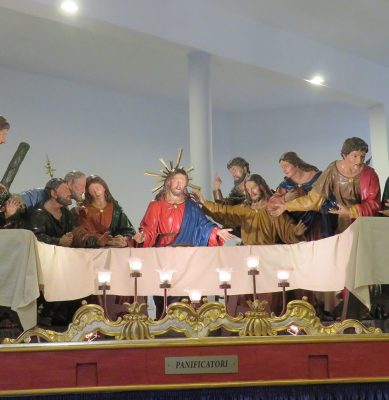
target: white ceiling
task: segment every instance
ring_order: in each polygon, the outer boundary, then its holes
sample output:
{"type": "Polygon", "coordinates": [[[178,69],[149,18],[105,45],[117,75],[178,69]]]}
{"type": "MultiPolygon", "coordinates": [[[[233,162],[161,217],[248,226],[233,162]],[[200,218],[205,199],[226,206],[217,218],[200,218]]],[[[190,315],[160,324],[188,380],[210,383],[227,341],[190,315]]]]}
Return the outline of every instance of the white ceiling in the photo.
{"type": "MultiPolygon", "coordinates": [[[[0,65],[11,68],[18,69],[144,96],[150,95],[175,101],[187,102],[187,55],[193,49],[113,26],[97,31],[75,25],[61,23],[5,8],[0,8],[0,65]]],[[[389,66],[389,29],[385,22],[389,12],[389,0],[207,0],[233,11],[283,29],[305,35],[329,45],[389,66]]],[[[268,71],[215,57],[212,63],[212,90],[214,107],[220,110],[231,111],[261,109],[316,104],[331,101],[323,92],[312,87],[268,71]]]]}
{"type": "Polygon", "coordinates": [[[220,5],[224,8],[281,29],[299,34],[327,45],[389,67],[389,0],[383,0],[243,0],[208,0],[209,2],[220,5]]]}

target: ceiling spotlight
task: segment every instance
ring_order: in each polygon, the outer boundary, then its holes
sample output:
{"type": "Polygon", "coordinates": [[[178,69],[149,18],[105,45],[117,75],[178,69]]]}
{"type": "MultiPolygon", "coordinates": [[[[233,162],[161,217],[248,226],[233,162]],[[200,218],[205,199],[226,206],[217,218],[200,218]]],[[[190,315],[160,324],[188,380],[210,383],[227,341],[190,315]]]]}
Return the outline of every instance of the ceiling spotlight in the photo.
{"type": "Polygon", "coordinates": [[[318,75],[315,76],[310,79],[307,79],[306,81],[312,84],[322,86],[324,85],[324,78],[322,76],[318,75]]]}
{"type": "Polygon", "coordinates": [[[70,0],[66,0],[62,2],[60,8],[61,6],[62,11],[66,12],[68,14],[74,14],[78,12],[79,8],[79,7],[76,1],[70,0]]]}

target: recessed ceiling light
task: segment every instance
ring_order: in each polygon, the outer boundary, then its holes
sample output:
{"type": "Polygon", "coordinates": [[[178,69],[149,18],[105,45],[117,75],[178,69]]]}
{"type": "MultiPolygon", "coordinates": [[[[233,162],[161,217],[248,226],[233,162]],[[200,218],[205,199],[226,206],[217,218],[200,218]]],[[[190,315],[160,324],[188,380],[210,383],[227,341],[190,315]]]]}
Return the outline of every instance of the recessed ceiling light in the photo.
{"type": "Polygon", "coordinates": [[[310,79],[306,79],[306,81],[312,84],[322,86],[324,85],[324,78],[318,74],[310,79]]]}
{"type": "Polygon", "coordinates": [[[69,14],[74,14],[78,12],[79,8],[79,7],[76,1],[70,0],[66,0],[62,2],[60,8],[61,6],[62,11],[63,11],[69,14]]]}

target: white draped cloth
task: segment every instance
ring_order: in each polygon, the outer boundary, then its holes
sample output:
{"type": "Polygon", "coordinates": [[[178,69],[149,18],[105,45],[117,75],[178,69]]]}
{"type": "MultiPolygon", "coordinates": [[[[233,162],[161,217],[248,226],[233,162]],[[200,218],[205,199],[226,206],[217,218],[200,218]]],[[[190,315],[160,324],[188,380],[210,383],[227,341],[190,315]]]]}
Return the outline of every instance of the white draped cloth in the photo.
{"type": "Polygon", "coordinates": [[[138,280],[138,296],[163,295],[157,270],[164,269],[175,270],[169,295],[187,295],[186,290],[195,289],[201,290],[204,295],[222,294],[217,269],[231,269],[232,275],[230,294],[240,294],[253,293],[252,277],[248,275],[247,256],[259,256],[259,274],[256,278],[257,293],[278,291],[277,271],[284,268],[290,271],[290,290],[299,288],[317,291],[337,291],[346,287],[366,305],[370,307],[369,284],[389,284],[389,218],[371,217],[358,218],[344,233],[313,242],[303,242],[291,245],[275,245],[223,247],[175,247],[138,249],[134,248],[74,249],[45,244],[37,241],[30,231],[18,230],[0,231],[1,254],[0,259],[1,276],[0,281],[0,304],[7,306],[18,312],[25,329],[36,324],[36,299],[39,295],[39,284],[43,284],[45,298],[49,301],[71,300],[85,297],[91,294],[101,294],[96,272],[107,270],[112,272],[109,294],[128,296],[134,295],[134,278],[130,278],[129,257],[139,257],[143,261],[142,275],[138,280]]]}
{"type": "Polygon", "coordinates": [[[36,300],[39,296],[39,281],[42,280],[40,265],[37,246],[37,240],[32,232],[25,230],[0,230],[0,305],[8,307],[17,312],[22,325],[25,330],[34,327],[37,322],[37,307],[36,300]]]}
{"type": "Polygon", "coordinates": [[[243,294],[253,292],[252,277],[248,275],[247,256],[254,255],[259,257],[259,274],[256,279],[257,293],[278,291],[277,270],[286,269],[290,271],[290,290],[299,288],[317,291],[337,291],[346,287],[368,306],[370,305],[368,286],[375,283],[389,283],[389,244],[387,240],[389,229],[389,218],[362,217],[358,219],[343,233],[326,239],[289,245],[274,245],[223,247],[186,247],[102,249],[72,249],[38,243],[38,246],[42,269],[42,282],[45,288],[45,296],[48,301],[77,299],[92,294],[99,294],[97,276],[98,271],[109,270],[112,274],[109,294],[126,296],[134,295],[134,279],[130,277],[129,257],[138,257],[143,261],[142,277],[138,279],[138,296],[163,295],[157,270],[162,269],[171,269],[175,271],[169,295],[185,295],[187,289],[199,289],[206,295],[222,294],[217,269],[225,268],[232,271],[231,289],[228,294],[243,294]]]}

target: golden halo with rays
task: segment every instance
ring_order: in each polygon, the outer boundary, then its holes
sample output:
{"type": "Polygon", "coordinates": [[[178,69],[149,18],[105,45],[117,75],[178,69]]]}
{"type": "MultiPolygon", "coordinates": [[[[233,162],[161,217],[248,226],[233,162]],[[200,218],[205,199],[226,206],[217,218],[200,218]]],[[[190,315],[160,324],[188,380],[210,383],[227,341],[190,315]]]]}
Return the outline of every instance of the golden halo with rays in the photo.
{"type": "Polygon", "coordinates": [[[178,169],[184,170],[188,175],[189,185],[192,189],[201,190],[200,186],[194,185],[196,184],[191,183],[192,178],[188,174],[195,169],[193,167],[185,168],[181,165],[180,165],[183,152],[183,148],[179,148],[175,165],[170,159],[169,165],[165,162],[163,158],[158,158],[163,167],[159,172],[153,172],[145,171],[143,175],[148,176],[157,177],[157,185],[152,189],[152,193],[153,193],[163,188],[166,178],[172,173],[178,169]]]}

